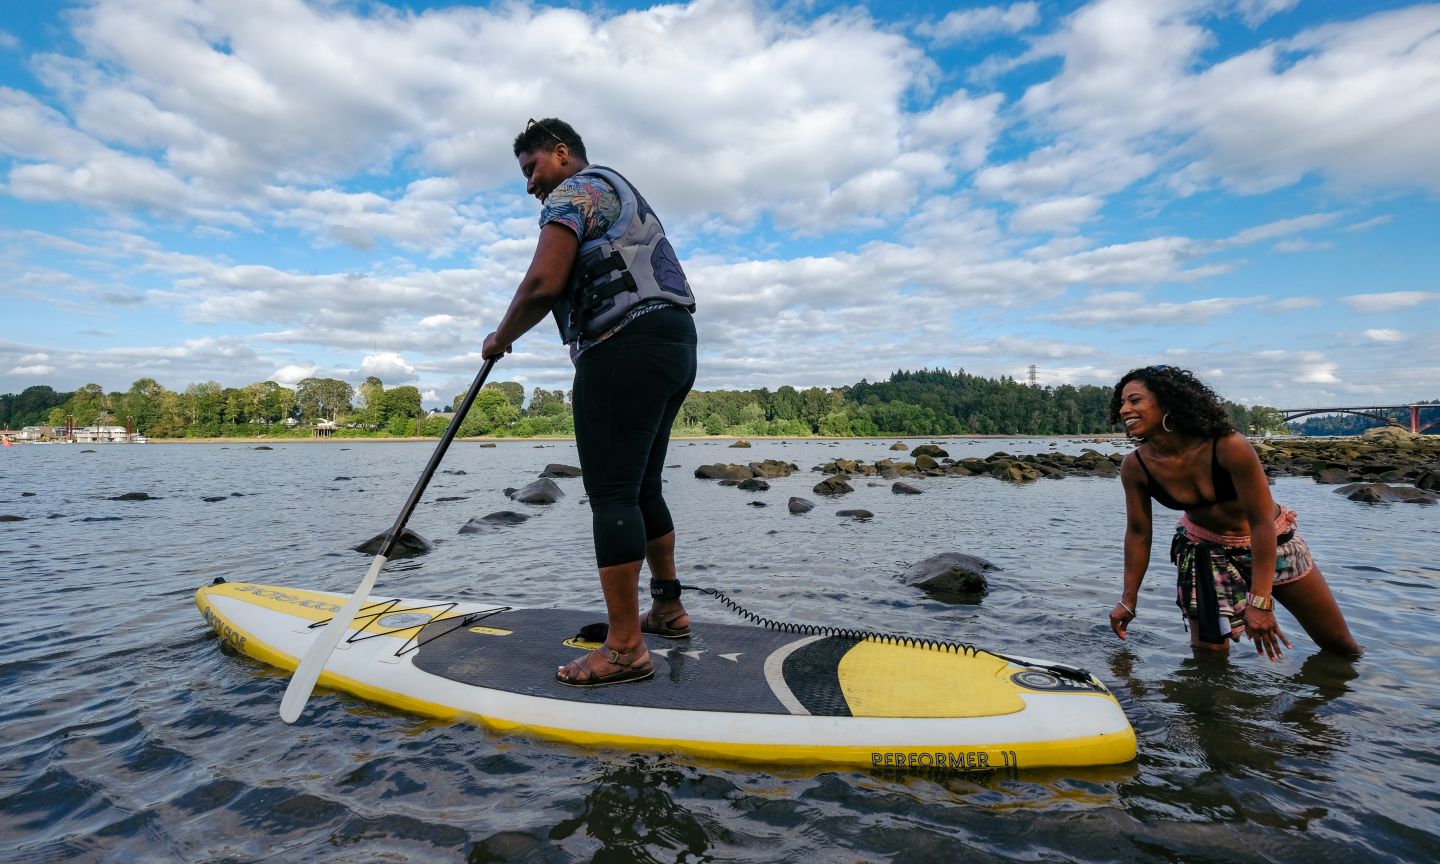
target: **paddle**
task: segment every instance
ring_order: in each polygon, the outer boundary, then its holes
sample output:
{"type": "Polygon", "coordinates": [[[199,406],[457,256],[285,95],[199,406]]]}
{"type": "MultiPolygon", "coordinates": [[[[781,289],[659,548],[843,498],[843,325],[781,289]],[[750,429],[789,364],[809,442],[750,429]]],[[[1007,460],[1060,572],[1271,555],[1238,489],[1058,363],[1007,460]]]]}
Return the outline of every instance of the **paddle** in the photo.
{"type": "Polygon", "coordinates": [[[455,413],[425,468],[357,589],[323,629],[301,660],[289,683],[282,699],[280,714],[285,723],[294,723],[300,716],[329,658],[366,600],[380,572],[401,535],[408,520],[496,361],[491,359],[485,362],[455,413]]]}

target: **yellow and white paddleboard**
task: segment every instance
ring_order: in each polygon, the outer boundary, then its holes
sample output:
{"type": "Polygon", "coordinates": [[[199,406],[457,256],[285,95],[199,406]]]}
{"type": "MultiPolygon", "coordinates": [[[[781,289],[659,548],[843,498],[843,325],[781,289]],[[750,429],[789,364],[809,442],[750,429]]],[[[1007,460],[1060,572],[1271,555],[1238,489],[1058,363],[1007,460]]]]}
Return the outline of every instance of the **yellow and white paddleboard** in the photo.
{"type": "MultiPolygon", "coordinates": [[[[657,674],[647,681],[588,689],[568,687],[553,680],[555,668],[594,646],[575,637],[583,626],[604,617],[594,612],[383,598],[363,608],[325,667],[319,684],[414,713],[444,718],[470,717],[496,730],[573,743],[765,763],[966,770],[1118,764],[1135,758],[1136,737],[1119,703],[1096,678],[1066,673],[1063,664],[999,656],[980,650],[843,635],[814,634],[696,620],[690,640],[646,639],[657,674]]],[[[250,657],[292,671],[346,595],[258,584],[222,582],[197,591],[197,606],[220,637],[250,657]]]]}

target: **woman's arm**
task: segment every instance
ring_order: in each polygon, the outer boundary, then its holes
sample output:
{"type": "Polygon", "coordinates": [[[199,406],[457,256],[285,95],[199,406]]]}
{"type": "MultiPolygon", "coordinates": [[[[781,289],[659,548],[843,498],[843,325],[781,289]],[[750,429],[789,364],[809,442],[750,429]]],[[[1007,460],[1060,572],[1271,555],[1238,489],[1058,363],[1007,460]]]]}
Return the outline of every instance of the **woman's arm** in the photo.
{"type": "MultiPolygon", "coordinates": [[[[1276,506],[1270,493],[1268,479],[1253,447],[1248,440],[1237,432],[1219,439],[1217,454],[1221,467],[1229,472],[1237,490],[1238,502],[1249,525],[1251,544],[1251,595],[1272,598],[1277,548],[1275,524],[1276,506]]],[[[1290,644],[1278,625],[1272,608],[1261,610],[1248,603],[1245,613],[1246,631],[1258,650],[1274,661],[1282,655],[1281,645],[1290,649],[1290,644]]]]}
{"type": "Polygon", "coordinates": [[[1150,498],[1146,491],[1144,475],[1133,452],[1122,463],[1121,476],[1126,502],[1127,523],[1124,538],[1124,578],[1121,601],[1112,608],[1109,617],[1112,629],[1119,638],[1125,639],[1128,625],[1136,616],[1138,605],[1138,594],[1150,561],[1152,541],[1152,520],[1150,498]]]}
{"type": "Polygon", "coordinates": [[[521,281],[504,316],[496,329],[486,337],[482,349],[482,357],[487,360],[509,353],[513,344],[547,315],[558,299],[564,295],[579,245],[578,237],[569,227],[553,222],[542,227],[534,256],[527,272],[521,281]]]}

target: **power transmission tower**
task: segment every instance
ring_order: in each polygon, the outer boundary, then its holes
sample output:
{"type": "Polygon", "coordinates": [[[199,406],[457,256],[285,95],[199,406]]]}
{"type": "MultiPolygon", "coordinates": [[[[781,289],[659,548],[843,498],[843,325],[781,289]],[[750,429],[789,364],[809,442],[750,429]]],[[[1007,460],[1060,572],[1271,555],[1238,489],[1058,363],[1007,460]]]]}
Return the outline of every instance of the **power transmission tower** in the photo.
{"type": "Polygon", "coordinates": [[[1034,363],[1028,366],[1028,381],[1030,386],[1033,387],[1037,386],[1037,367],[1034,363]]]}

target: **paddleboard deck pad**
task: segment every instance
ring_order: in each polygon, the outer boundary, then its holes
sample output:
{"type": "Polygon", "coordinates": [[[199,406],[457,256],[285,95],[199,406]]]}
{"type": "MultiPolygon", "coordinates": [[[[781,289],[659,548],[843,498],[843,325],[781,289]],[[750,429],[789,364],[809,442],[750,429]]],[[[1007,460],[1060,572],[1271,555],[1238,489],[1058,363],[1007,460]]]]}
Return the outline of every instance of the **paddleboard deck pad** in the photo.
{"type": "MultiPolygon", "coordinates": [[[[960,645],[708,621],[691,603],[692,639],[645,638],[657,673],[647,681],[592,688],[569,687],[553,679],[556,668],[599,646],[578,636],[583,627],[604,618],[603,613],[394,598],[371,598],[329,660],[319,684],[420,715],[477,720],[492,729],[571,743],[763,763],[961,770],[1116,764],[1135,758],[1136,737],[1118,702],[1097,679],[1046,661],[1007,657],[960,645]]],[[[196,604],[218,636],[247,656],[290,671],[347,596],[279,586],[223,582],[199,589],[196,604]]]]}

